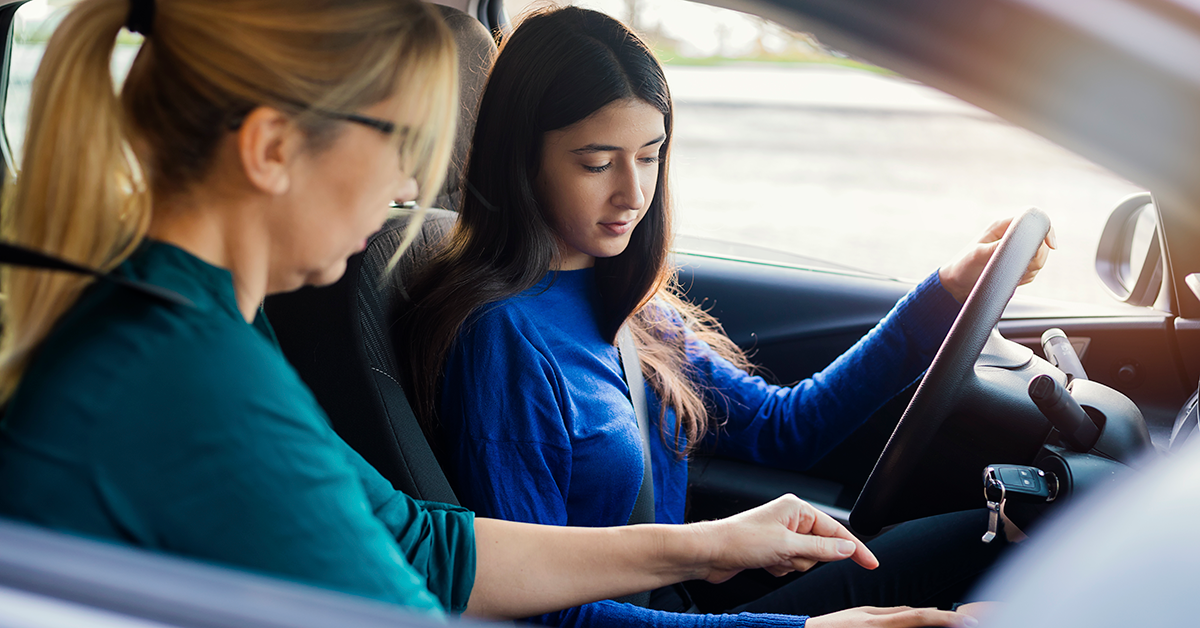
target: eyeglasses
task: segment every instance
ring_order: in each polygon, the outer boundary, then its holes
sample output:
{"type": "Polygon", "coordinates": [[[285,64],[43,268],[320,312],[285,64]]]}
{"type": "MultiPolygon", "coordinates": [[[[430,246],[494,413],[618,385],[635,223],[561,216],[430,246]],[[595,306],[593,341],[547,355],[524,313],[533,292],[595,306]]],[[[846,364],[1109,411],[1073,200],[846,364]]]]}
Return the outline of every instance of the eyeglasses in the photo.
{"type": "MultiPolygon", "coordinates": [[[[327,118],[354,123],[374,129],[386,135],[392,135],[397,131],[396,123],[360,114],[309,108],[308,112],[327,118]]],[[[228,130],[238,130],[244,122],[249,111],[230,118],[226,123],[228,130]]]]}
{"type": "Polygon", "coordinates": [[[313,109],[312,112],[318,115],[332,119],[350,122],[358,124],[377,130],[386,135],[393,135],[396,131],[396,124],[393,122],[359,114],[313,109]]]}

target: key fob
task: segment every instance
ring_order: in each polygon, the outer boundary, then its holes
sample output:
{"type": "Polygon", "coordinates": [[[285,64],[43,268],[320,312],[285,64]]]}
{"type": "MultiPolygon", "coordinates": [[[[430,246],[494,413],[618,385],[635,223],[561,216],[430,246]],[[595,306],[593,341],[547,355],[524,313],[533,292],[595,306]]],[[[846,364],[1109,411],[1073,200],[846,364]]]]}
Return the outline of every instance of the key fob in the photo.
{"type": "Polygon", "coordinates": [[[987,466],[984,472],[985,492],[988,485],[998,485],[1002,487],[1004,498],[1014,501],[1031,502],[1051,502],[1057,497],[1058,487],[1057,477],[1052,473],[1048,473],[1036,467],[1020,465],[996,464],[987,466]]]}
{"type": "Polygon", "coordinates": [[[988,529],[981,539],[985,543],[989,543],[999,536],[1001,514],[1008,500],[1023,502],[1047,502],[1055,500],[1058,490],[1058,482],[1056,476],[1035,467],[1020,465],[997,464],[986,466],[983,475],[985,500],[989,513],[988,529]]]}

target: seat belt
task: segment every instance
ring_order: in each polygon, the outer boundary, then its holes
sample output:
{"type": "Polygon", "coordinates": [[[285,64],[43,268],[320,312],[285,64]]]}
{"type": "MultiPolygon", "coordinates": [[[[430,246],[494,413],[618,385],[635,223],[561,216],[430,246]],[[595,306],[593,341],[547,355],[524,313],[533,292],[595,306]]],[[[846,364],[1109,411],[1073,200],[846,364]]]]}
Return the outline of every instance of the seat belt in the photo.
{"type": "MultiPolygon", "coordinates": [[[[619,351],[626,381],[637,420],[640,435],[644,466],[642,482],[631,513],[627,522],[629,525],[655,522],[654,491],[651,458],[649,446],[649,424],[643,377],[635,343],[630,328],[626,325],[621,327],[617,335],[619,351]]],[[[633,604],[642,607],[648,607],[651,595],[650,590],[615,598],[615,601],[633,604]]]]}
{"type": "MultiPolygon", "coordinates": [[[[625,324],[618,333],[618,347],[626,380],[637,419],[640,435],[644,466],[642,483],[627,524],[654,523],[655,519],[654,490],[650,446],[650,429],[644,381],[636,346],[630,328],[625,324]]],[[[695,605],[681,583],[651,591],[641,592],[614,599],[649,609],[652,595],[668,607],[679,606],[682,612],[696,612],[695,605]]]]}
{"type": "Polygon", "coordinates": [[[6,265],[37,269],[62,271],[89,276],[115,284],[172,304],[188,307],[195,307],[192,301],[175,291],[145,282],[134,280],[82,266],[28,248],[6,243],[0,243],[0,265],[6,265]]]}
{"type": "Polygon", "coordinates": [[[628,325],[622,327],[618,333],[618,347],[632,403],[635,411],[641,439],[641,450],[643,455],[644,471],[640,489],[627,524],[653,523],[655,521],[654,492],[649,438],[650,431],[644,383],[636,346],[628,325]]]}

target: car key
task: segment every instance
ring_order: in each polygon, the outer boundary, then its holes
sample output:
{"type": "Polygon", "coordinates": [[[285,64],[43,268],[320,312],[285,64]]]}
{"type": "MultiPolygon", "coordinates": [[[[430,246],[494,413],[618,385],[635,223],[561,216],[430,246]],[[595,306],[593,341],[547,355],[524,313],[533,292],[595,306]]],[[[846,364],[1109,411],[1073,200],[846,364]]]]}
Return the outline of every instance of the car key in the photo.
{"type": "Polygon", "coordinates": [[[1000,519],[1000,511],[1005,499],[1005,490],[1003,485],[997,482],[993,483],[987,481],[987,477],[985,472],[985,497],[987,506],[989,513],[988,528],[982,538],[982,542],[989,543],[995,539],[999,531],[1000,519]]]}
{"type": "Polygon", "coordinates": [[[1031,466],[1003,464],[987,465],[983,473],[984,494],[989,512],[988,530],[982,537],[982,542],[989,543],[995,539],[999,532],[1000,518],[1007,499],[1028,502],[1051,502],[1057,497],[1058,481],[1055,475],[1031,466]]]}

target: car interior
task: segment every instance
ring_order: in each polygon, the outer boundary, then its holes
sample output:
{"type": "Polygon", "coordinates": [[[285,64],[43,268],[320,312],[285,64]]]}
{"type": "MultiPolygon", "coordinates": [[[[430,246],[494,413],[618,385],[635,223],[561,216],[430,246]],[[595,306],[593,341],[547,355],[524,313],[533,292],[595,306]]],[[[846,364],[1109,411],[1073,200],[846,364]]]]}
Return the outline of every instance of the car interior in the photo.
{"type": "MultiPolygon", "coordinates": [[[[917,383],[887,404],[853,436],[804,473],[767,468],[701,453],[690,462],[689,519],[701,520],[728,516],[790,492],[819,506],[867,537],[887,526],[917,517],[985,506],[979,474],[990,463],[1015,463],[1053,469],[1064,502],[1077,484],[1081,490],[1119,475],[1117,468],[1137,464],[1151,451],[1150,432],[1166,447],[1181,406],[1197,380],[1166,359],[1175,345],[1160,314],[1114,321],[1058,316],[1043,306],[1028,303],[1019,317],[1000,319],[1016,281],[993,300],[991,318],[967,312],[975,345],[960,362],[976,365],[972,377],[943,383],[940,390],[925,394],[925,406],[911,407],[917,383]],[[1087,373],[1071,388],[1092,421],[1108,425],[1106,441],[1079,451],[1063,445],[1058,431],[1030,399],[1025,386],[1034,375],[1051,372],[1065,386],[1065,375],[1044,359],[1041,334],[1057,327],[1081,347],[1087,373]],[[950,407],[931,413],[933,407],[952,399],[950,407]],[[904,434],[896,425],[913,426],[904,434]]],[[[264,306],[288,358],[328,412],[337,431],[398,488],[420,498],[459,503],[408,403],[392,337],[408,303],[404,285],[453,224],[459,168],[452,168],[440,209],[428,210],[419,237],[391,274],[385,271],[414,213],[403,209],[373,238],[336,285],[269,297],[264,306]]],[[[752,264],[716,256],[676,252],[681,284],[690,300],[704,304],[771,382],[788,384],[819,371],[874,326],[912,285],[859,273],[816,272],[781,264],[752,264]]],[[[462,54],[462,129],[468,129],[495,47],[489,35],[476,19],[444,6],[462,54]]],[[[781,583],[753,571],[719,587],[693,582],[701,607],[721,608],[753,599],[781,583]]],[[[1009,515],[1030,524],[1046,510],[1045,505],[1009,505],[1009,515]]],[[[464,164],[468,147],[459,136],[454,163],[464,164]]],[[[1009,275],[1023,268],[1031,253],[1010,264],[1009,275]]]]}
{"type": "MultiPolygon", "coordinates": [[[[1180,78],[1145,55],[1120,53],[1126,39],[1082,25],[1051,1],[995,1],[968,7],[952,1],[892,3],[881,0],[778,0],[753,7],[756,13],[816,33],[836,47],[967,99],[1133,177],[1155,190],[1117,206],[1101,238],[1095,266],[1116,299],[1145,308],[1136,316],[1079,316],[1059,306],[1012,296],[1021,272],[1049,224],[1035,213],[1025,215],[1003,248],[1009,255],[989,268],[928,374],[881,408],[860,430],[803,473],[768,468],[700,453],[689,461],[689,520],[720,518],[795,492],[868,538],[887,526],[919,516],[986,507],[1004,469],[987,478],[988,465],[1017,465],[1053,477],[1052,495],[1023,500],[1010,494],[1009,515],[1029,531],[1048,512],[1182,446],[1196,430],[1200,347],[1200,248],[1187,245],[1200,231],[1193,199],[1200,199],[1200,180],[1189,175],[1200,163],[1200,138],[1168,131],[1159,118],[1130,110],[1130,98],[1108,92],[1123,84],[1144,87],[1143,101],[1195,103],[1200,79],[1180,78]],[[1107,71],[1105,83],[1066,83],[1008,45],[1014,34],[1073,48],[1107,71]],[[1143,246],[1134,242],[1141,216],[1151,217],[1151,236],[1143,246]],[[1044,334],[1059,328],[1069,341],[1065,348],[1044,334]],[[1129,120],[1128,131],[1114,131],[1105,120],[1129,120]],[[1049,377],[1045,391],[1031,385],[1040,376],[1049,377]]],[[[454,224],[461,177],[477,104],[497,49],[493,33],[506,27],[502,1],[472,0],[465,7],[440,6],[459,46],[461,112],[454,159],[437,209],[400,208],[334,285],[272,296],[263,305],[286,355],[326,411],[336,431],[399,489],[419,499],[458,504],[455,491],[416,420],[403,387],[405,377],[394,351],[395,326],[410,303],[404,285],[454,224]],[[420,234],[389,273],[389,264],[415,217],[421,216],[420,234]]],[[[850,270],[837,271],[690,251],[676,251],[680,284],[690,300],[704,305],[771,383],[790,384],[818,372],[872,328],[910,288],[910,283],[850,270]]],[[[231,614],[229,623],[152,610],[172,599],[155,593],[158,606],[106,598],[100,573],[60,586],[51,584],[73,572],[70,566],[33,555],[0,562],[0,586],[183,625],[260,625],[231,614]]],[[[693,583],[700,607],[728,607],[761,595],[781,582],[761,572],[748,572],[721,586],[693,583]]],[[[334,595],[325,607],[319,594],[316,608],[286,625],[357,625],[372,625],[385,619],[334,595]]],[[[56,537],[0,521],[0,543],[36,548],[42,538],[50,552],[91,551],[89,542],[56,537]]],[[[249,580],[228,592],[273,591],[269,579],[249,580]]],[[[128,579],[122,597],[155,587],[142,575],[128,579]]],[[[161,576],[218,580],[238,577],[206,566],[200,575],[161,576]]],[[[0,7],[0,26],[11,26],[18,3],[0,7]]],[[[289,593],[273,602],[278,609],[296,603],[289,593]]],[[[96,560],[122,560],[123,549],[96,560]]],[[[1200,47],[1200,30],[1189,34],[1200,47]]]]}

